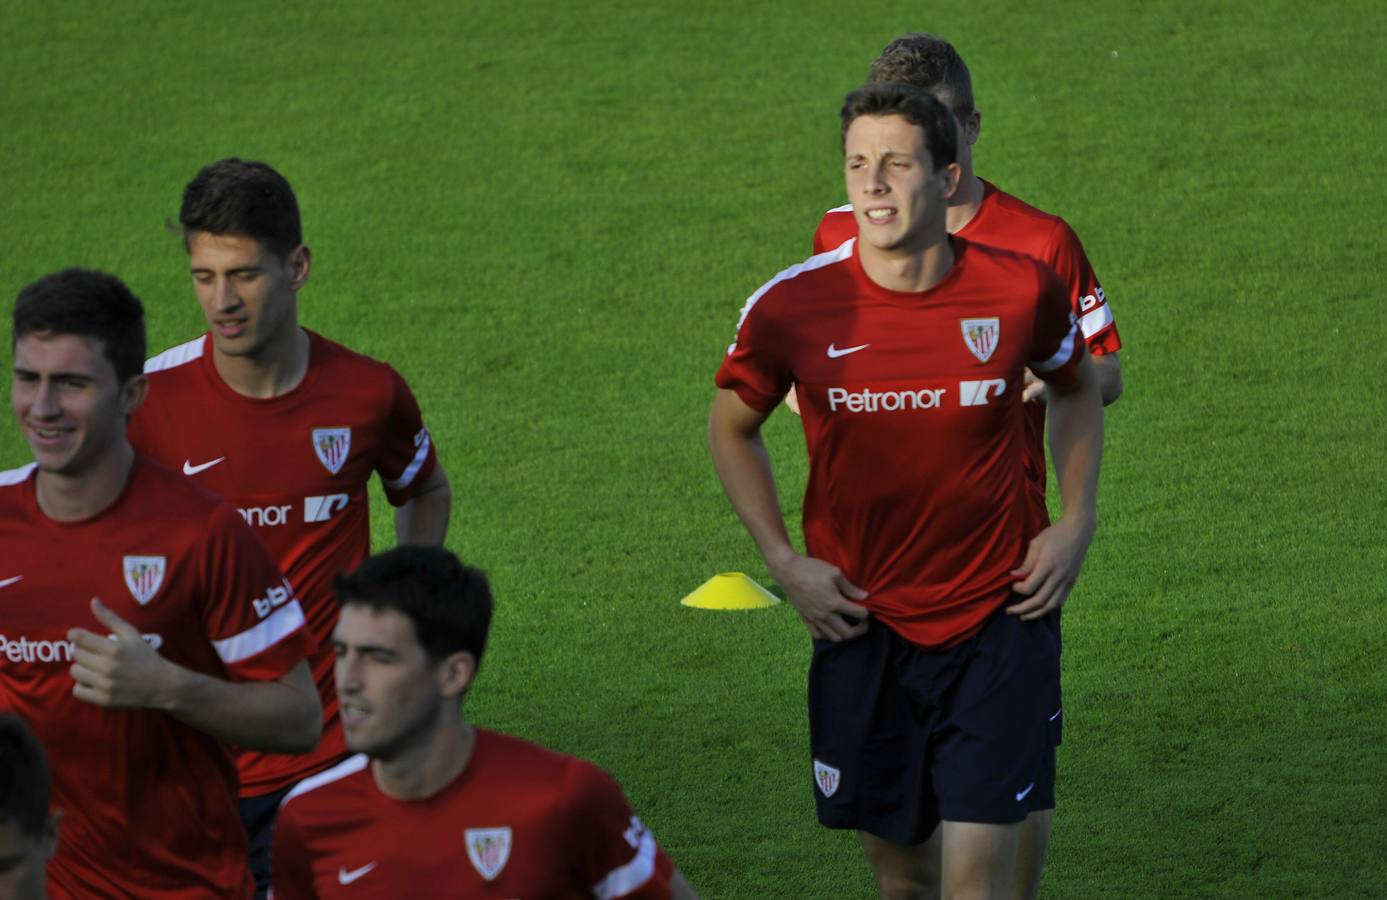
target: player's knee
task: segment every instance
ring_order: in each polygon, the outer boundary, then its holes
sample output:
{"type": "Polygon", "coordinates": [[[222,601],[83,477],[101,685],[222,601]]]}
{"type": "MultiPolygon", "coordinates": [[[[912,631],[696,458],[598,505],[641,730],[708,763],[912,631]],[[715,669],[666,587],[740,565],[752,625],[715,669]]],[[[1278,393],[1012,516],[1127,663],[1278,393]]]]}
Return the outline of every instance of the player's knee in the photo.
{"type": "Polygon", "coordinates": [[[939,900],[938,880],[931,881],[920,871],[909,872],[876,872],[875,876],[879,897],[883,900],[939,900]]]}

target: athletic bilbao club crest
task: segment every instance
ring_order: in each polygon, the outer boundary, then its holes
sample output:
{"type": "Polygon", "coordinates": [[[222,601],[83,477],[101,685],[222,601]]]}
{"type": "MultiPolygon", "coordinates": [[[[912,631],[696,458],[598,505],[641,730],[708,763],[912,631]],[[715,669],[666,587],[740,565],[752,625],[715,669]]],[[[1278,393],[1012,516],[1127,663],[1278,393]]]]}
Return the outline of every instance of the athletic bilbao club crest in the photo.
{"type": "Polygon", "coordinates": [[[125,582],[129,590],[140,605],[146,605],[157,593],[162,585],[166,570],[166,556],[123,556],[123,565],[125,582]]]}
{"type": "Polygon", "coordinates": [[[317,428],[312,431],[313,447],[318,458],[331,474],[336,475],[341,469],[349,454],[351,438],[351,428],[317,428]]]}
{"type": "Polygon", "coordinates": [[[467,851],[472,864],[485,880],[490,881],[496,877],[507,863],[511,849],[512,832],[510,827],[492,828],[466,829],[465,836],[467,851]]]}
{"type": "Polygon", "coordinates": [[[1000,319],[995,317],[984,319],[967,319],[961,320],[962,333],[966,344],[974,356],[981,362],[988,362],[998,344],[1000,335],[1000,319]]]}
{"type": "Polygon", "coordinates": [[[836,791],[840,782],[840,770],[825,764],[815,758],[814,763],[814,771],[815,781],[822,794],[826,797],[831,797],[836,791]]]}

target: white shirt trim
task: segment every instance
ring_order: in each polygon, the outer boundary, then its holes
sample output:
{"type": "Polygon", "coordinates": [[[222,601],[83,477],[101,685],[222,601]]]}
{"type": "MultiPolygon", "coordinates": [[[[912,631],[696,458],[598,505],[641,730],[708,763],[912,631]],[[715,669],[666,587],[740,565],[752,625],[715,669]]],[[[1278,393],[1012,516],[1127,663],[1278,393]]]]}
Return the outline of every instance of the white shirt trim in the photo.
{"type": "MultiPolygon", "coordinates": [[[[803,262],[785,269],[763,285],[747,299],[740,312],[737,328],[739,333],[747,317],[758,301],[772,288],[781,282],[795,278],[802,274],[851,258],[855,244],[856,238],[851,238],[833,250],[812,256],[803,262]]],[[[729,356],[735,351],[736,345],[735,340],[728,348],[727,352],[729,356]]]]}
{"type": "Polygon", "coordinates": [[[147,374],[172,368],[188,363],[203,356],[207,334],[195,339],[170,348],[147,360],[143,371],[147,374]]]}
{"type": "Polygon", "coordinates": [[[364,769],[369,764],[369,758],[364,752],[350,757],[333,767],[303,779],[285,795],[280,804],[281,808],[295,797],[340,780],[364,769]]]}
{"type": "Polygon", "coordinates": [[[299,602],[295,600],[283,606],[268,617],[251,628],[233,636],[212,642],[214,648],[224,663],[231,665],[250,658],[266,650],[304,624],[305,618],[299,602]]]}
{"type": "Polygon", "coordinates": [[[0,486],[8,486],[22,483],[27,480],[36,468],[36,462],[32,462],[24,466],[17,468],[0,472],[0,486]]]}
{"type": "Polygon", "coordinates": [[[422,431],[423,439],[414,457],[401,475],[395,480],[381,478],[385,486],[393,490],[398,490],[409,486],[414,480],[428,456],[431,440],[426,428],[422,431]]]}
{"type": "Polygon", "coordinates": [[[607,900],[629,894],[648,882],[655,872],[656,852],[656,842],[648,830],[642,833],[639,847],[634,858],[625,865],[608,873],[606,877],[592,888],[593,896],[599,900],[607,900]]]}
{"type": "Polygon", "coordinates": [[[1061,367],[1070,361],[1074,354],[1076,341],[1078,337],[1078,329],[1072,314],[1070,316],[1071,326],[1068,333],[1060,345],[1059,349],[1049,358],[1043,361],[1032,361],[1029,368],[1038,373],[1048,372],[1061,367]]]}
{"type": "Polygon", "coordinates": [[[1085,314],[1080,320],[1080,327],[1085,337],[1088,338],[1113,324],[1114,319],[1110,308],[1105,304],[1085,314]]]}

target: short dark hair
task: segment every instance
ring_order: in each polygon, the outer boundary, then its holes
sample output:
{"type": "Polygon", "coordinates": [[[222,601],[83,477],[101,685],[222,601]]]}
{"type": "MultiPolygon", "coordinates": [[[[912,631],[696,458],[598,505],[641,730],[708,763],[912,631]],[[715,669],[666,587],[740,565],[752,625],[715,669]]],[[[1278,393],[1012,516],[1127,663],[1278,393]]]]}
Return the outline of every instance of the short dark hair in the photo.
{"type": "Polygon", "coordinates": [[[14,822],[22,834],[31,837],[43,836],[47,828],[51,795],[50,775],[43,748],[36,737],[23,720],[13,714],[0,714],[0,822],[14,822]]]}
{"type": "Polygon", "coordinates": [[[892,82],[912,85],[933,92],[961,121],[975,110],[969,69],[949,41],[929,33],[911,32],[896,38],[885,47],[871,66],[869,81],[875,83],[892,82]]]}
{"type": "Polygon", "coordinates": [[[12,350],[21,338],[34,333],[70,334],[97,339],[101,342],[105,358],[112,364],[120,384],[142,372],[146,353],[146,337],[143,305],[120,279],[107,273],[79,268],[70,268],[43,277],[23,288],[18,295],[13,314],[12,333],[12,350]]]}
{"type": "Polygon", "coordinates": [[[282,259],[302,243],[300,215],[296,197],[288,181],[269,164],[232,157],[215,162],[203,168],[184,189],[179,217],[186,247],[193,233],[202,232],[218,235],[251,236],[282,259]]]}
{"type": "Polygon", "coordinates": [[[844,145],[849,127],[858,117],[899,115],[923,130],[935,172],[957,159],[957,130],[949,111],[934,95],[923,89],[900,83],[873,83],[862,86],[846,96],[840,115],[844,145]]]}
{"type": "Polygon", "coordinates": [[[336,576],[332,585],[341,606],[360,604],[375,610],[395,609],[412,621],[418,639],[431,659],[437,661],[459,651],[470,652],[480,665],[487,638],[493,609],[492,595],[485,573],[463,564],[456,555],[441,547],[403,545],[368,558],[354,571],[336,576]]]}

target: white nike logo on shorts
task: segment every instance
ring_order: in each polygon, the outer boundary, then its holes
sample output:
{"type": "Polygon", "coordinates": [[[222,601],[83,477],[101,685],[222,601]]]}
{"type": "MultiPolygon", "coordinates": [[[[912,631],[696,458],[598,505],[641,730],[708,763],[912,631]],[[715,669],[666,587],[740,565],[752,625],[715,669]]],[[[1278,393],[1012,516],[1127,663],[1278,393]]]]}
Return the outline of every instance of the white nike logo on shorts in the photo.
{"type": "Polygon", "coordinates": [[[364,876],[376,867],[377,863],[373,862],[362,867],[350,871],[345,869],[345,867],[339,867],[338,880],[340,885],[347,885],[352,883],[364,876]]]}
{"type": "Polygon", "coordinates": [[[1016,801],[1020,802],[1031,792],[1035,785],[1035,783],[1033,782],[1021,791],[1016,793],[1015,797],[1016,801]]]}
{"type": "Polygon", "coordinates": [[[185,460],[183,467],[183,473],[188,476],[191,476],[210,468],[225,460],[224,456],[205,463],[197,465],[193,465],[190,460],[185,460]]]}

